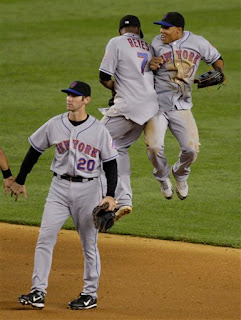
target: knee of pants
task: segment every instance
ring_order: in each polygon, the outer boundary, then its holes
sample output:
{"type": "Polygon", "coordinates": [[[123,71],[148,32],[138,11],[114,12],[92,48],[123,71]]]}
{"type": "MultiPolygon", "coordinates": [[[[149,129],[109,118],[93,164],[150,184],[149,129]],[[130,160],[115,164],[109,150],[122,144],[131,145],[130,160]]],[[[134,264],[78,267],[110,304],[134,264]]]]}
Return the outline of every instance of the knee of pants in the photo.
{"type": "Polygon", "coordinates": [[[39,236],[38,240],[37,245],[46,246],[51,247],[49,246],[54,246],[57,240],[57,234],[53,233],[55,232],[41,231],[39,235],[39,236]]]}
{"type": "Polygon", "coordinates": [[[199,150],[198,148],[192,147],[187,147],[189,148],[182,149],[182,154],[186,156],[186,158],[187,156],[190,162],[194,162],[197,158],[197,157],[199,150]]]}
{"type": "Polygon", "coordinates": [[[150,144],[147,145],[146,143],[147,149],[149,154],[158,155],[156,154],[160,155],[164,154],[164,145],[150,144]]]}

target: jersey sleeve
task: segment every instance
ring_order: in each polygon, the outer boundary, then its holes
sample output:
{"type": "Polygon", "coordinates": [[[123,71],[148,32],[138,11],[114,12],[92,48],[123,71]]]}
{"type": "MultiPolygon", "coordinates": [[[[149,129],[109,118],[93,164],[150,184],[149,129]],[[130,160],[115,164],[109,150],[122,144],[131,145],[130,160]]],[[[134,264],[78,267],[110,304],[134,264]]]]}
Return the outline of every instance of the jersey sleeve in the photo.
{"type": "Polygon", "coordinates": [[[28,138],[29,141],[32,147],[36,150],[41,153],[43,153],[45,149],[49,148],[51,145],[49,141],[49,130],[50,120],[44,124],[28,138]]]}
{"type": "Polygon", "coordinates": [[[117,158],[118,156],[118,154],[117,149],[111,136],[109,132],[106,127],[103,126],[102,131],[101,140],[100,157],[103,163],[104,162],[110,161],[117,158]]]}
{"type": "Polygon", "coordinates": [[[99,70],[112,76],[114,75],[117,66],[118,60],[118,56],[117,51],[116,44],[113,37],[108,43],[106,47],[104,56],[101,63],[99,70]]]}
{"type": "Polygon", "coordinates": [[[212,64],[217,60],[219,59],[221,55],[218,51],[209,41],[204,38],[200,36],[199,37],[200,50],[201,56],[201,60],[203,61],[207,64],[212,64]]]}

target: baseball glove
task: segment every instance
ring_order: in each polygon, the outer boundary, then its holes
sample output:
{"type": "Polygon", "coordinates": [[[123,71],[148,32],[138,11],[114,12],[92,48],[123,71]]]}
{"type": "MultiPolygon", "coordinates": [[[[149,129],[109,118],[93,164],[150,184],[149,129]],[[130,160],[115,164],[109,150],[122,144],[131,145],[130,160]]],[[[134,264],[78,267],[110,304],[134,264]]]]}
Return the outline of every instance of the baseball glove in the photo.
{"type": "Polygon", "coordinates": [[[94,208],[92,213],[93,215],[94,224],[96,228],[97,229],[101,232],[106,232],[114,225],[115,217],[115,213],[112,211],[106,211],[107,207],[108,209],[109,204],[107,202],[100,206],[97,206],[94,208]]]}
{"type": "Polygon", "coordinates": [[[215,70],[211,70],[200,75],[194,80],[194,83],[197,83],[197,87],[199,88],[203,88],[216,85],[220,85],[219,88],[224,81],[225,79],[224,75],[221,69],[219,68],[215,70]]]}

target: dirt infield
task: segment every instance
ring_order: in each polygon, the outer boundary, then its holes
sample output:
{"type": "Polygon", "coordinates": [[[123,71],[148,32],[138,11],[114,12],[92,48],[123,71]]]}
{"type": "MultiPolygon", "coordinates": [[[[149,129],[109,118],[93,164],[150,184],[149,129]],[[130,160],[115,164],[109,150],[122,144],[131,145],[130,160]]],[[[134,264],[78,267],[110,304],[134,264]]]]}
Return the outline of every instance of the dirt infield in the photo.
{"type": "Polygon", "coordinates": [[[154,320],[158,319],[175,320],[187,319],[191,320],[212,319],[220,320],[224,319],[233,320],[240,319],[240,256],[241,250],[235,249],[174,242],[105,234],[100,234],[99,243],[102,265],[102,271],[99,291],[98,308],[90,310],[67,310],[67,303],[78,296],[81,289],[82,283],[83,261],[78,236],[75,231],[67,231],[61,230],[55,250],[53,262],[45,308],[41,310],[36,310],[31,307],[23,306],[17,302],[18,294],[28,293],[31,284],[34,250],[39,228],[34,227],[18,226],[7,224],[0,224],[1,244],[1,263],[0,320],[60,320],[64,319],[105,320],[154,320]]]}

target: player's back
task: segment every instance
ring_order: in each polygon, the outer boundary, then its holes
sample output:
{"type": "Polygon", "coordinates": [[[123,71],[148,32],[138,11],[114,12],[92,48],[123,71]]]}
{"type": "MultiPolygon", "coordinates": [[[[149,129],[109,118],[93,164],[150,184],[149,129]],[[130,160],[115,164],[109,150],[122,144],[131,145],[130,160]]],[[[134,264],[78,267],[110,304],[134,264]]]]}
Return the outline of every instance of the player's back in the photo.
{"type": "Polygon", "coordinates": [[[149,61],[151,60],[152,56],[149,45],[137,35],[132,33],[127,33],[125,34],[111,39],[107,45],[105,55],[100,66],[100,70],[115,77],[115,86],[116,96],[114,101],[116,109],[122,109],[124,114],[133,120],[139,123],[144,123],[157,112],[158,108],[156,93],[154,89],[154,83],[153,74],[149,66],[149,61]]]}

